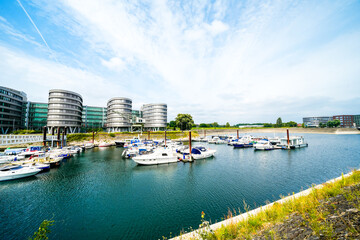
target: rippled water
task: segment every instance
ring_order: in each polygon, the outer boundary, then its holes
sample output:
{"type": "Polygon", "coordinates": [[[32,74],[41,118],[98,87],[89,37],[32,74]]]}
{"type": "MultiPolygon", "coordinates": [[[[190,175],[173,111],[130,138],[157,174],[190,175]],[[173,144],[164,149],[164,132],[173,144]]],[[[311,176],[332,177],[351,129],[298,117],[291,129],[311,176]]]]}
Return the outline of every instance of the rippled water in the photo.
{"type": "Polygon", "coordinates": [[[122,149],[116,148],[90,150],[64,162],[61,167],[26,179],[0,183],[0,239],[25,239],[33,234],[43,220],[52,218],[56,221],[49,236],[52,239],[160,239],[164,236],[175,235],[182,229],[195,228],[199,225],[201,211],[206,212],[206,218],[213,222],[220,221],[229,210],[242,209],[244,201],[252,207],[264,205],[267,200],[271,201],[279,199],[279,195],[285,195],[334,178],[359,166],[360,160],[360,135],[335,135],[303,134],[310,147],[291,151],[279,150],[267,152],[254,151],[253,149],[237,149],[224,145],[209,145],[218,151],[215,158],[197,161],[191,164],[178,163],[155,166],[138,166],[131,160],[121,160],[122,149]]]}

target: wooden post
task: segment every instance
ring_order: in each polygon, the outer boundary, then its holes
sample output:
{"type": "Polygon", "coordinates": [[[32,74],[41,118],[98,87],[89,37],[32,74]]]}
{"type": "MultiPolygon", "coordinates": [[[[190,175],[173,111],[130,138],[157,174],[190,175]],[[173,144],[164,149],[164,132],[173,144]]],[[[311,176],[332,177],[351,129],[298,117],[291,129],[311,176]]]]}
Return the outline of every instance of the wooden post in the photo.
{"type": "Polygon", "coordinates": [[[57,132],[57,147],[59,147],[60,143],[60,133],[61,129],[62,128],[58,127],[57,132]]]}
{"type": "Polygon", "coordinates": [[[94,131],[92,131],[92,142],[94,145],[94,131]]]}
{"type": "Polygon", "coordinates": [[[239,139],[239,130],[237,130],[237,139],[239,139]]]}
{"type": "Polygon", "coordinates": [[[191,143],[191,131],[189,131],[189,161],[192,161],[192,157],[191,152],[192,148],[191,143]]]}
{"type": "Polygon", "coordinates": [[[43,127],[43,144],[45,148],[46,145],[46,127],[43,127]]]}
{"type": "Polygon", "coordinates": [[[62,133],[61,143],[61,147],[65,146],[64,145],[64,133],[66,128],[65,127],[62,133]]]}
{"type": "Polygon", "coordinates": [[[167,133],[165,129],[165,131],[165,146],[166,148],[166,143],[167,133]]]}
{"type": "Polygon", "coordinates": [[[289,134],[289,129],[287,129],[287,140],[288,148],[290,148],[290,145],[289,147],[290,143],[289,134]]]}
{"type": "Polygon", "coordinates": [[[63,137],[63,145],[66,146],[66,142],[65,137],[67,134],[67,128],[64,128],[63,137]]]}
{"type": "Polygon", "coordinates": [[[204,128],[204,138],[206,138],[206,130],[204,128]]]}

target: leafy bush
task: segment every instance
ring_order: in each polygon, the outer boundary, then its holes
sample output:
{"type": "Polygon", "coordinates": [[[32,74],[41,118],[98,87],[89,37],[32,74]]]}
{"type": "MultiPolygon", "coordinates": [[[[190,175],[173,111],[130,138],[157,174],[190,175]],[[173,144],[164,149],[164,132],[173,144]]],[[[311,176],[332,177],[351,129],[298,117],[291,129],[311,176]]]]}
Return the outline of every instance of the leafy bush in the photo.
{"type": "Polygon", "coordinates": [[[109,136],[113,138],[116,136],[115,133],[109,133],[109,136]]]}
{"type": "Polygon", "coordinates": [[[34,232],[33,236],[28,240],[46,240],[48,239],[47,234],[51,232],[49,229],[50,226],[54,225],[54,220],[44,220],[40,225],[38,231],[34,232]]]}

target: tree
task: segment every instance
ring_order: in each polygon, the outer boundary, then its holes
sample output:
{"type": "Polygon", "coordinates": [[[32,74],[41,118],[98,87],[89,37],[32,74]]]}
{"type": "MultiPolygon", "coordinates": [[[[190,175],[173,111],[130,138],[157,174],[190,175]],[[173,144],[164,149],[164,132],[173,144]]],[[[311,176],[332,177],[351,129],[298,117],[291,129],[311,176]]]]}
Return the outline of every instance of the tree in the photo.
{"type": "Polygon", "coordinates": [[[226,128],[230,128],[230,125],[228,121],[225,126],[226,128]]]}
{"type": "Polygon", "coordinates": [[[176,121],[170,121],[169,126],[171,128],[173,128],[173,130],[176,130],[176,121]]]}
{"type": "Polygon", "coordinates": [[[334,127],[334,121],[328,121],[326,124],[326,126],[330,128],[334,127]]]}
{"type": "Polygon", "coordinates": [[[207,128],[210,126],[208,124],[202,123],[198,125],[200,126],[198,127],[203,128],[207,128]]]}
{"type": "Polygon", "coordinates": [[[214,126],[212,127],[219,127],[219,124],[216,122],[215,121],[212,125],[214,126]]]}
{"type": "Polygon", "coordinates": [[[320,122],[319,125],[320,128],[323,128],[327,125],[325,124],[320,122]]]}
{"type": "Polygon", "coordinates": [[[189,114],[178,114],[175,120],[176,124],[176,126],[180,128],[180,130],[191,130],[194,124],[194,122],[191,115],[189,114]]]}
{"type": "Polygon", "coordinates": [[[281,117],[279,117],[276,122],[276,127],[282,127],[283,125],[281,117]]]}
{"type": "Polygon", "coordinates": [[[336,119],[332,122],[334,122],[334,127],[336,127],[340,126],[341,123],[339,119],[336,119]]]}
{"type": "Polygon", "coordinates": [[[273,127],[273,124],[271,123],[264,123],[264,127],[269,127],[269,128],[273,127]]]}
{"type": "Polygon", "coordinates": [[[284,126],[289,127],[297,127],[297,123],[293,121],[290,121],[284,124],[286,125],[284,126]]]}

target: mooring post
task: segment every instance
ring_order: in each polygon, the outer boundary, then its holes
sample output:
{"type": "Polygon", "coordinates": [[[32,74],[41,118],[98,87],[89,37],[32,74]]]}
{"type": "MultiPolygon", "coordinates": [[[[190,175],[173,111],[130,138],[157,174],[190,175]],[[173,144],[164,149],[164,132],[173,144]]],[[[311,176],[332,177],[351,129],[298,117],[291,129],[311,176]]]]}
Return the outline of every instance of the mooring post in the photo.
{"type": "Polygon", "coordinates": [[[43,144],[45,148],[46,144],[46,131],[47,131],[45,126],[44,128],[43,126],[43,144]]]}
{"type": "Polygon", "coordinates": [[[239,139],[239,130],[237,130],[237,139],[239,139]]]}
{"type": "Polygon", "coordinates": [[[189,132],[189,161],[190,161],[194,160],[192,158],[191,149],[192,151],[191,140],[191,129],[189,132]]]}
{"type": "Polygon", "coordinates": [[[165,131],[165,149],[166,147],[166,143],[167,133],[165,129],[165,131]]]}
{"type": "Polygon", "coordinates": [[[58,126],[57,133],[57,147],[61,146],[60,145],[60,132],[61,128],[59,127],[58,126]]]}
{"type": "Polygon", "coordinates": [[[94,131],[92,131],[92,142],[94,145],[94,131]]]}
{"type": "Polygon", "coordinates": [[[67,128],[64,128],[63,137],[63,146],[66,146],[66,141],[65,137],[67,134],[67,128]]]}
{"type": "Polygon", "coordinates": [[[289,133],[289,129],[287,129],[287,142],[288,148],[290,148],[290,144],[289,133]]]}

